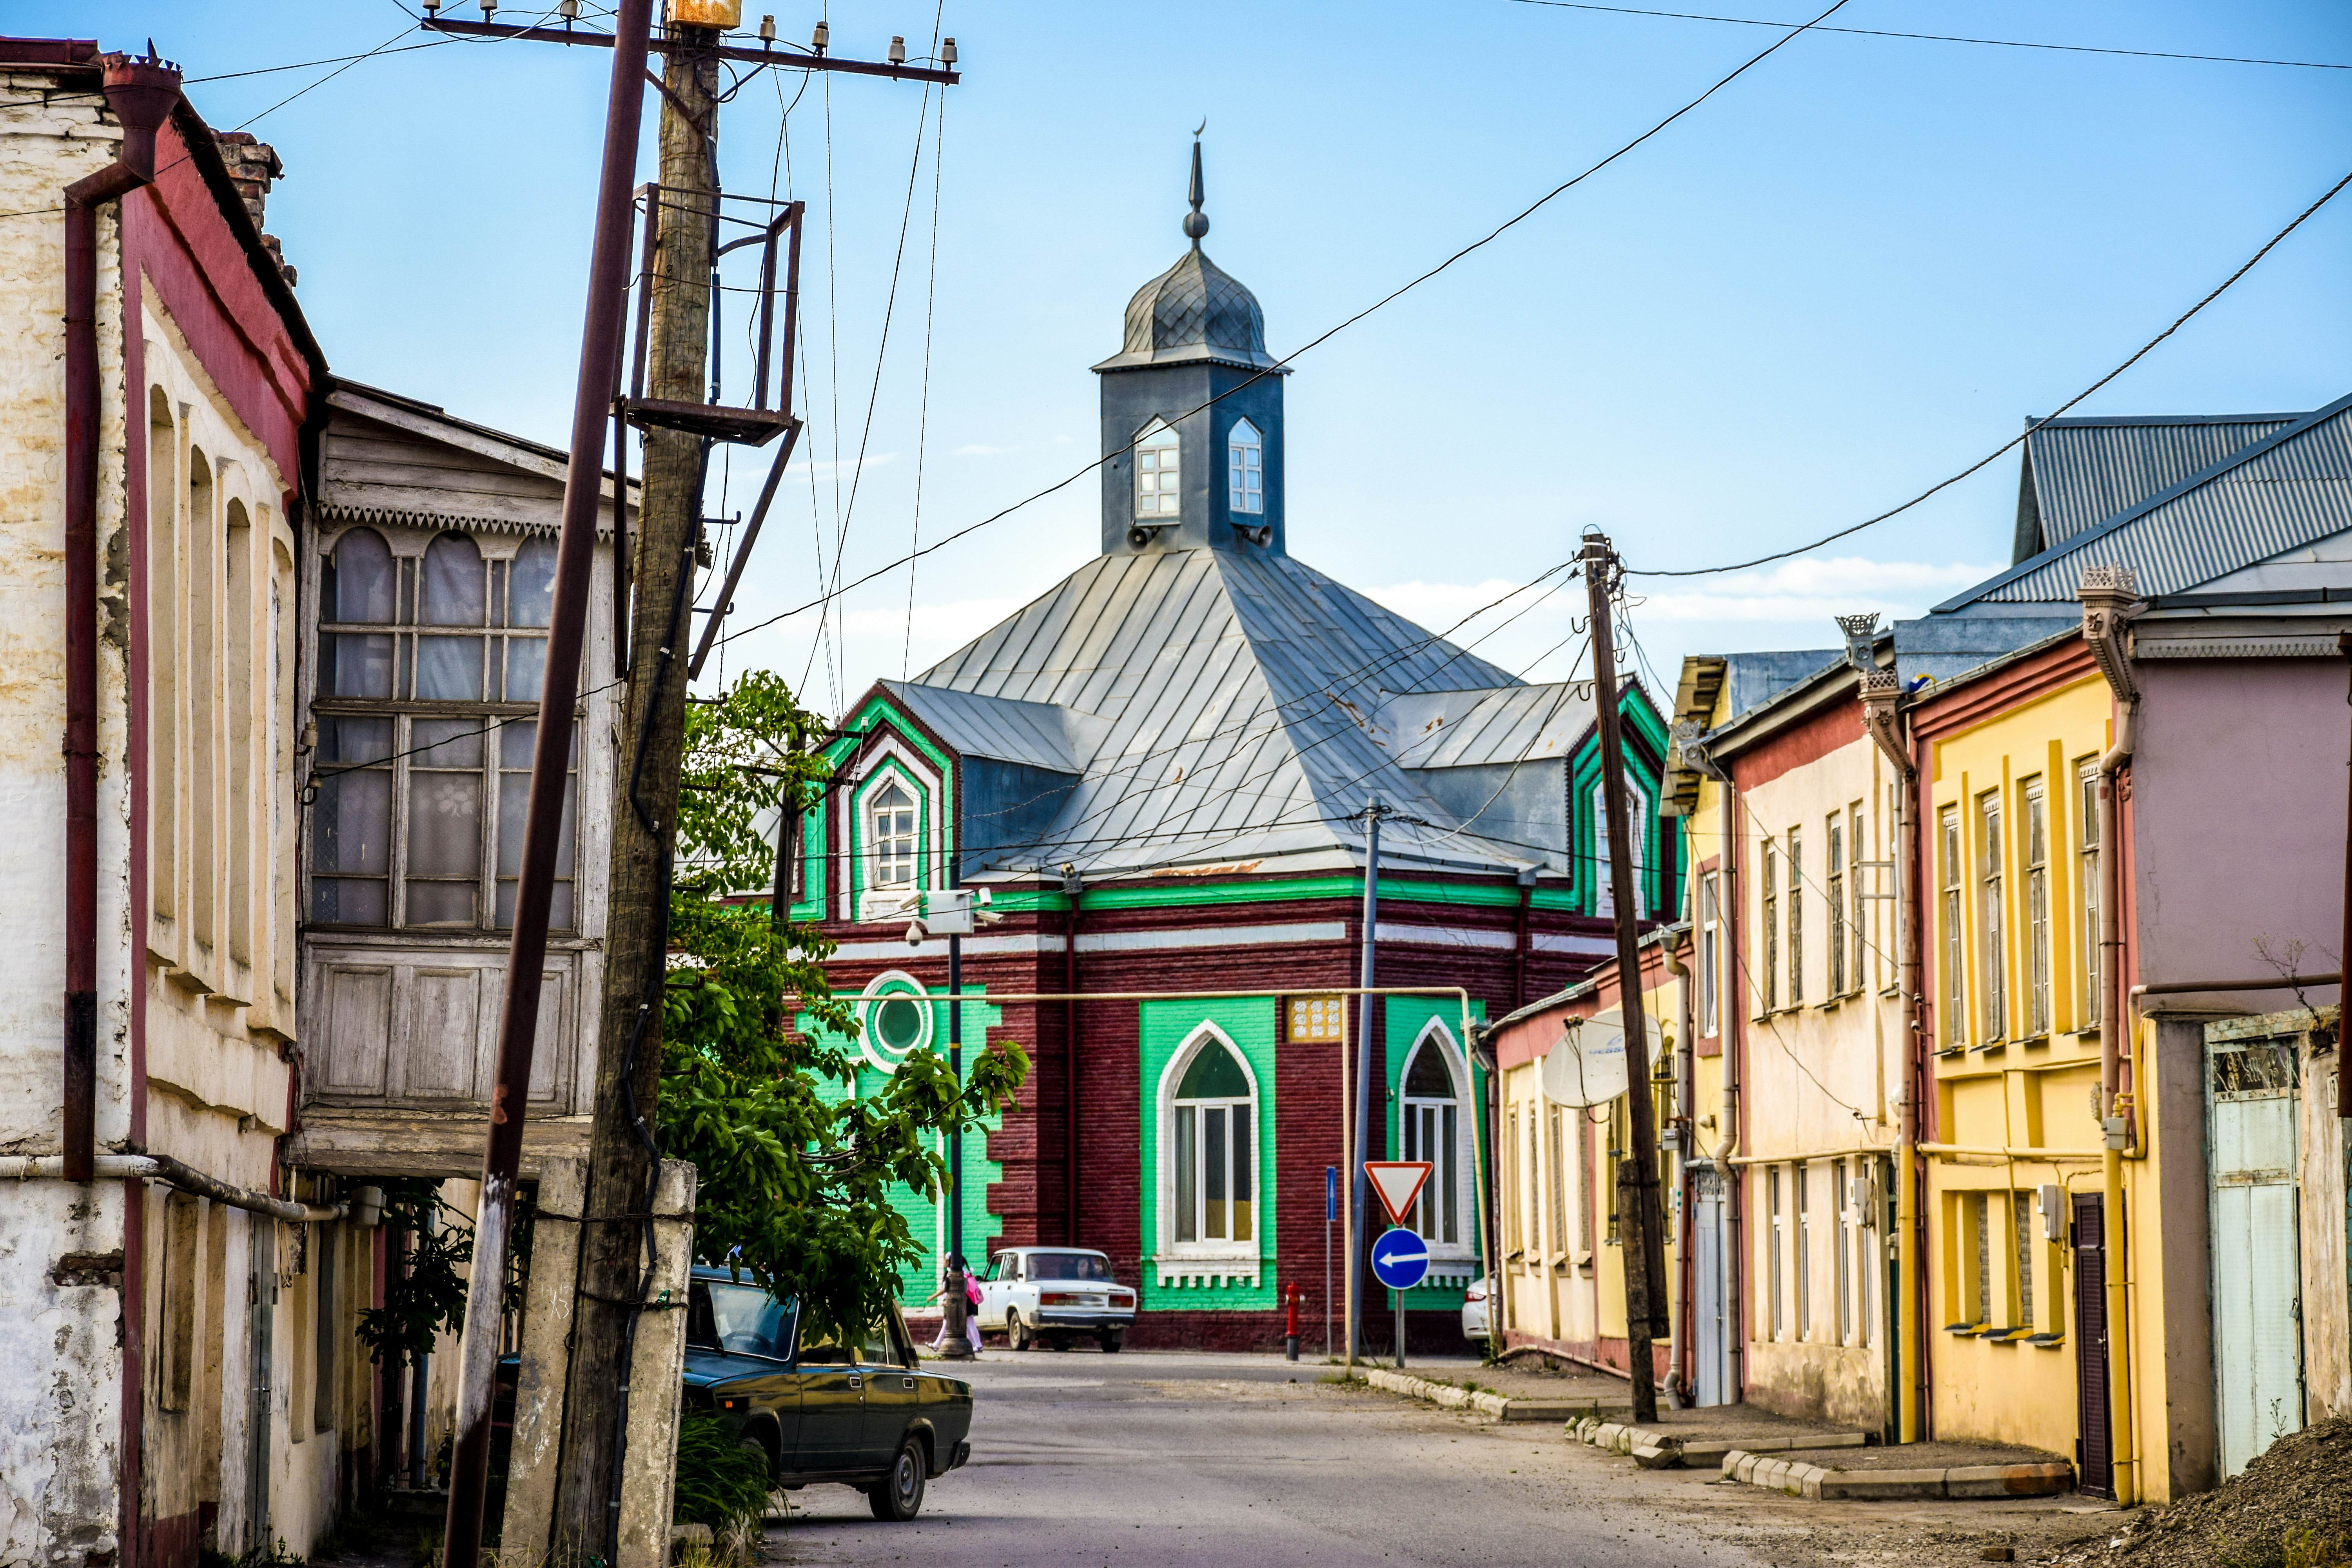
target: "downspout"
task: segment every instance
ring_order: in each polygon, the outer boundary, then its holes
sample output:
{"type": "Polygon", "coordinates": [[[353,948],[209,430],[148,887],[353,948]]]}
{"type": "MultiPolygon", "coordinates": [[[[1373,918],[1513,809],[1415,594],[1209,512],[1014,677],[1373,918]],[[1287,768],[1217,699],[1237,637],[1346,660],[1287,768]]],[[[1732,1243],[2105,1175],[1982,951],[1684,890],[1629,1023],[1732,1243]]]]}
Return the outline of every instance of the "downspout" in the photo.
{"type": "Polygon", "coordinates": [[[152,57],[141,61],[119,53],[99,56],[103,91],[123,134],[114,163],[65,188],[66,619],[66,981],[63,1000],[63,1175],[85,1184],[95,1177],[97,1072],[99,683],[98,479],[101,400],[97,311],[99,275],[97,208],[153,182],[156,133],[180,95],[178,68],[152,57]]]}
{"type": "MultiPolygon", "coordinates": [[[[317,1205],[289,1200],[236,1186],[194,1169],[173,1156],[153,1154],[107,1154],[93,1157],[91,1179],[156,1180],[185,1193],[290,1224],[331,1223],[352,1216],[354,1204],[317,1205]]],[[[0,1158],[0,1181],[72,1178],[67,1175],[64,1156],[21,1156],[0,1158]]],[[[381,1195],[370,1200],[365,1188],[357,1207],[362,1225],[377,1223],[369,1214],[381,1214],[381,1195]]]]}
{"type": "Polygon", "coordinates": [[[1064,1151],[1066,1213],[1066,1245],[1080,1246],[1081,1214],[1078,1184],[1080,1123],[1079,1095],[1079,1011],[1075,998],[1078,991],[1076,961],[1084,885],[1073,863],[1062,865],[1063,887],[1068,901],[1066,933],[1065,990],[1073,999],[1065,1003],[1066,1106],[1064,1151]]]}
{"type": "Polygon", "coordinates": [[[2120,775],[2132,758],[2140,697],[2124,643],[2124,625],[2137,605],[2137,577],[2130,567],[2090,565],[2084,569],[2079,595],[2084,609],[2083,636],[2118,707],[2114,742],[2097,760],[2100,879],[2100,1103],[2105,1136],[2103,1197],[2113,1488],[2117,1504],[2131,1507],[2140,1497],[2134,1390],[2127,1320],[2130,1247],[2124,1209],[2123,1160],[2126,1147],[2137,1142],[2127,1035],[2132,1031],[2122,932],[2122,846],[2118,839],[2120,775]]]}
{"type": "Polygon", "coordinates": [[[1902,1389],[1890,1391],[1895,1395],[1897,1440],[1905,1444],[1923,1440],[1926,1380],[1923,1360],[1919,1194],[1920,1103],[1925,1085],[1925,1004],[1922,964],[1922,905],[1914,889],[1918,853],[1917,769],[1899,714],[1901,682],[1896,670],[1874,666],[1860,672],[1864,730],[1894,769],[1898,786],[1893,873],[1899,984],[1903,1004],[1903,1059],[1895,1163],[1898,1315],[1897,1351],[1902,1389]]]}
{"type": "MultiPolygon", "coordinates": [[[[1689,1191],[1690,1161],[1696,1151],[1695,1082],[1693,1028],[1694,1007],[1690,970],[1675,943],[1664,949],[1664,967],[1677,981],[1677,1009],[1675,1119],[1678,1124],[1678,1181],[1681,1189],[1680,1219],[1676,1237],[1677,1257],[1674,1353],[1675,1389],[1680,1405],[1693,1404],[1696,1334],[1691,1331],[1694,1287],[1693,1206],[1689,1191]]],[[[1685,906],[1696,912],[1695,902],[1685,906]]]]}

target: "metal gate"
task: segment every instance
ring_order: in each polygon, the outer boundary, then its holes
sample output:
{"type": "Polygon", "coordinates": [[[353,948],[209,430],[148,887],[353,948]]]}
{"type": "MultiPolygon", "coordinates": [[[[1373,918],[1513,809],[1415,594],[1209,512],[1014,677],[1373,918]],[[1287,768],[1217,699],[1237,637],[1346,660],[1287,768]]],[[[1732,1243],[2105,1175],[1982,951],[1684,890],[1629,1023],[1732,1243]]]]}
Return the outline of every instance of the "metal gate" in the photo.
{"type": "Polygon", "coordinates": [[[1727,1307],[1731,1293],[1727,1271],[1732,1251],[1727,1239],[1727,1211],[1722,1173],[1712,1164],[1693,1164],[1689,1170],[1692,1213],[1694,1402],[1700,1406],[1730,1404],[1736,1398],[1730,1365],[1731,1338],[1727,1307]]]}
{"type": "Polygon", "coordinates": [[[2079,1490],[2096,1496],[2114,1497],[2110,1415],[2106,1283],[2108,1254],[2105,1247],[2103,1195],[2077,1193],[2072,1198],[2072,1240],[2074,1256],[2074,1307],[2078,1407],[2078,1436],[2076,1455],[2079,1490]]]}
{"type": "Polygon", "coordinates": [[[2298,1042],[2295,1037],[2213,1040],[2209,1029],[2207,1061],[2209,1210],[2217,1418],[2223,1476],[2235,1476],[2278,1437],[2305,1426],[2300,1317],[2298,1184],[2298,1042]]]}

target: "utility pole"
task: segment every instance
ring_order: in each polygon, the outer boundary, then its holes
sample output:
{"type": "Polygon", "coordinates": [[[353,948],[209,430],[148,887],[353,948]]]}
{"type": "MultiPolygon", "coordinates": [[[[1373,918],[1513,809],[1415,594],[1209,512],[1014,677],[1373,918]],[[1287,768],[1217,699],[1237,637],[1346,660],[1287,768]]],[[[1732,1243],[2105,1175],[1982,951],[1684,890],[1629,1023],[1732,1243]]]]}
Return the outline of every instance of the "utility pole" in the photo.
{"type": "Polygon", "coordinates": [[[1360,984],[1366,994],[1359,1000],[1357,1059],[1348,1257],[1346,1335],[1349,1365],[1362,1352],[1362,1324],[1365,1290],[1364,1265],[1367,1249],[1366,1203],[1369,1181],[1363,1166],[1370,1154],[1373,997],[1369,993],[1374,985],[1378,904],[1380,825],[1388,809],[1376,795],[1366,804],[1366,861],[1360,984]]]}
{"type": "MultiPolygon", "coordinates": [[[[664,971],[688,673],[685,645],[707,449],[699,437],[677,428],[646,429],[632,584],[636,591],[612,829],[598,1059],[584,1218],[581,1251],[552,1541],[611,1562],[618,1526],[622,1451],[632,1356],[646,1266],[646,1225],[630,1217],[648,1214],[656,1159],[653,1138],[662,1046],[659,986],[664,971]]],[[[644,220],[654,227],[653,265],[640,285],[650,292],[646,397],[690,405],[706,402],[710,278],[715,253],[717,31],[675,25],[668,30],[659,131],[659,188],[644,220]]]]}
{"type": "Polygon", "coordinates": [[[1640,964],[1638,886],[1634,876],[1611,619],[1611,597],[1620,568],[1607,538],[1596,533],[1585,536],[1581,559],[1588,587],[1603,786],[1633,1148],[1618,1172],[1622,1220],[1626,1310],[1633,1419],[1651,1422],[1657,1413],[1652,1340],[1670,1330],[1664,1312],[1663,1216],[1658,1201],[1657,1138],[1640,964]]]}

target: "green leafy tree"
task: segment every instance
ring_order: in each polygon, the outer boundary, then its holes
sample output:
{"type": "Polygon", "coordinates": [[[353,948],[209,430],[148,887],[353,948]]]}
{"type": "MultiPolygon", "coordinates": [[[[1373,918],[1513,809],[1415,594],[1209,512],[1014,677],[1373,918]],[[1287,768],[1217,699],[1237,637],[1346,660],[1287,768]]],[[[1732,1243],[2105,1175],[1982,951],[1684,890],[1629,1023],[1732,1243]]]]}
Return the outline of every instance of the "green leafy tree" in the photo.
{"type": "Polygon", "coordinates": [[[950,1131],[973,1132],[1011,1103],[1029,1068],[1020,1045],[999,1040],[966,1058],[966,1081],[959,1087],[944,1058],[928,1049],[913,1050],[877,1094],[856,1095],[858,1020],[847,1002],[834,995],[823,963],[833,950],[815,927],[778,920],[764,897],[774,878],[774,848],[759,824],[780,808],[797,814],[815,805],[831,785],[829,769],[816,749],[826,732],[774,674],[755,671],[688,710],[664,1008],[659,1138],[665,1154],[698,1166],[697,1251],[701,1262],[730,1267],[782,1295],[797,1295],[813,1327],[838,1331],[879,1321],[895,1298],[898,1277],[924,1253],[887,1193],[894,1182],[937,1200],[951,1179],[940,1148],[950,1131]]]}

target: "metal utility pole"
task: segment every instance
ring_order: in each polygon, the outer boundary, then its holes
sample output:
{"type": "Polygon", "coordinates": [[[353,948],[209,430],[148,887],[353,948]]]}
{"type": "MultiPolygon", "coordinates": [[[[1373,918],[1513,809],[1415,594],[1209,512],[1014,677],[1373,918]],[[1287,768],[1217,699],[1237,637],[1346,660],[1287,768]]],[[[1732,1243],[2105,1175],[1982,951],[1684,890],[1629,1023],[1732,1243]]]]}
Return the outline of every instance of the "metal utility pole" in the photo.
{"type": "MultiPolygon", "coordinates": [[[[952,931],[949,936],[949,1061],[953,1080],[960,1089],[963,1087],[961,1015],[961,935],[952,931]]],[[[946,1196],[949,1205],[949,1248],[951,1254],[961,1255],[963,1245],[963,1188],[962,1135],[960,1121],[949,1130],[950,1184],[946,1196]]]]}
{"type": "Polygon", "coordinates": [[[1348,1239],[1347,1313],[1346,1336],[1349,1365],[1362,1353],[1362,1327],[1365,1283],[1367,1175],[1363,1167],[1370,1150],[1372,1026],[1372,998],[1369,994],[1374,986],[1378,900],[1380,825],[1388,809],[1376,795],[1369,800],[1363,813],[1366,822],[1366,859],[1360,986],[1367,993],[1359,1003],[1354,1139],[1350,1172],[1349,1234],[1348,1239]]]}
{"type": "MultiPolygon", "coordinates": [[[[695,434],[656,426],[646,430],[633,581],[635,595],[612,834],[597,1072],[584,1213],[581,1251],[552,1542],[612,1561],[619,1519],[621,1463],[634,1343],[646,1262],[646,1225],[656,1160],[653,1138],[662,1043],[658,985],[664,971],[688,675],[685,642],[701,510],[706,446],[695,434]]],[[[655,233],[648,290],[647,399],[704,403],[715,229],[717,32],[673,25],[667,35],[659,136],[659,188],[645,218],[655,233]]]]}
{"type": "Polygon", "coordinates": [[[1638,889],[1633,868],[1611,620],[1611,598],[1620,566],[1607,538],[1596,533],[1585,536],[1581,559],[1587,582],[1610,864],[1633,1151],[1619,1169],[1630,1366],[1634,1420],[1654,1421],[1657,1406],[1651,1342],[1670,1329],[1664,1310],[1663,1216],[1658,1200],[1657,1139],[1640,967],[1638,889]]]}
{"type": "MultiPolygon", "coordinates": [[[[473,1568],[479,1556],[491,1432],[492,1379],[500,1347],[501,1311],[553,883],[589,601],[610,392],[618,371],[623,300],[627,282],[630,212],[648,47],[651,0],[622,0],[615,20],[613,71],[551,608],[547,663],[537,729],[500,1026],[500,1047],[491,1108],[468,1300],[460,1349],[460,1384],[442,1560],[473,1568]]],[[[627,500],[616,485],[613,507],[620,514],[627,500]]]]}

